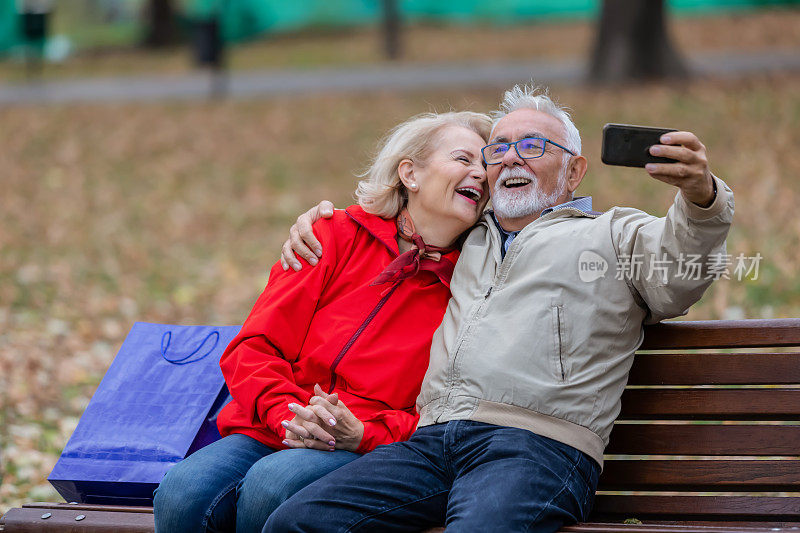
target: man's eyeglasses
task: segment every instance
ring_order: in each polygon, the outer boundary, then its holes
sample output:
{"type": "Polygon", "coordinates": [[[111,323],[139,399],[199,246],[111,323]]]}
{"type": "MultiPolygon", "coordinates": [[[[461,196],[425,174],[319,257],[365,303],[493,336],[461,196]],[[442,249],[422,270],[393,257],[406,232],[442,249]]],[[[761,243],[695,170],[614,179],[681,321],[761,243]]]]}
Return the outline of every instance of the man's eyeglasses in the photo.
{"type": "Polygon", "coordinates": [[[521,159],[531,159],[538,158],[544,155],[546,143],[549,143],[562,149],[574,156],[576,154],[564,146],[545,138],[531,137],[533,138],[525,138],[512,143],[502,142],[490,144],[482,148],[482,155],[484,162],[488,165],[499,164],[512,145],[521,159]]]}

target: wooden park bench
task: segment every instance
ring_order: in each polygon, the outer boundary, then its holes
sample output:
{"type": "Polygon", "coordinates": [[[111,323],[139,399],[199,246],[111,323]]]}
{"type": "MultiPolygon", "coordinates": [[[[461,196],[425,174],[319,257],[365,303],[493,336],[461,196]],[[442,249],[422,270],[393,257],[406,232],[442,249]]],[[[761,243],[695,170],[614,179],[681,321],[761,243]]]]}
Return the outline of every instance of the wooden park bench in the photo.
{"type": "MultiPolygon", "coordinates": [[[[765,320],[670,322],[646,328],[643,350],[636,357],[622,403],[622,412],[613,431],[591,521],[562,528],[565,533],[623,531],[628,533],[701,531],[705,532],[800,531],[800,350],[800,319],[765,320]]],[[[11,533],[27,531],[91,532],[95,531],[148,532],[153,530],[152,508],[34,503],[10,510],[0,521],[0,531],[11,533]]]]}

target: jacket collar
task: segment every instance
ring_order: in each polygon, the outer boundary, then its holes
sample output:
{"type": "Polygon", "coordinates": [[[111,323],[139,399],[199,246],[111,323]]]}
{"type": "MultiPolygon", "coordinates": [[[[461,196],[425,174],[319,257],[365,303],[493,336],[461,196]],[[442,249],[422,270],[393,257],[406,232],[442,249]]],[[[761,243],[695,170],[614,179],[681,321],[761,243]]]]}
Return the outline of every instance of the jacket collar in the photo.
{"type": "MultiPolygon", "coordinates": [[[[585,216],[591,218],[596,218],[604,213],[592,210],[592,196],[585,197],[578,197],[570,201],[544,209],[540,215],[532,224],[548,215],[552,213],[564,214],[566,216],[585,216]],[[557,212],[564,211],[561,213],[557,212]]],[[[485,222],[489,227],[495,226],[499,233],[507,235],[512,234],[517,234],[524,229],[513,231],[507,231],[502,228],[492,209],[487,209],[481,222],[485,222]]],[[[555,218],[554,216],[547,218],[555,218]]]]}
{"type": "Polygon", "coordinates": [[[375,238],[381,242],[395,255],[399,255],[399,249],[396,238],[397,230],[395,219],[387,219],[368,213],[359,205],[351,205],[344,210],[351,219],[361,226],[375,238]]]}
{"type": "MultiPolygon", "coordinates": [[[[400,252],[396,237],[397,235],[396,219],[387,219],[368,213],[360,205],[352,205],[345,209],[346,214],[355,222],[361,226],[375,238],[384,244],[390,251],[393,255],[398,256],[400,252]]],[[[436,265],[431,265],[425,270],[430,270],[434,272],[443,284],[449,288],[452,274],[452,268],[440,268],[436,265]]],[[[454,266],[460,254],[460,250],[456,250],[442,255],[441,262],[447,262],[454,266]]]]}
{"type": "Polygon", "coordinates": [[[486,225],[492,238],[498,241],[500,246],[495,248],[495,255],[498,263],[502,261],[503,257],[503,253],[501,249],[506,239],[511,235],[515,236],[522,232],[529,227],[541,220],[546,220],[561,217],[577,217],[596,218],[603,214],[592,210],[592,197],[588,196],[584,197],[578,197],[572,200],[558,205],[544,209],[538,218],[520,230],[510,232],[503,229],[496,217],[493,210],[486,210],[483,217],[477,223],[486,225]]]}

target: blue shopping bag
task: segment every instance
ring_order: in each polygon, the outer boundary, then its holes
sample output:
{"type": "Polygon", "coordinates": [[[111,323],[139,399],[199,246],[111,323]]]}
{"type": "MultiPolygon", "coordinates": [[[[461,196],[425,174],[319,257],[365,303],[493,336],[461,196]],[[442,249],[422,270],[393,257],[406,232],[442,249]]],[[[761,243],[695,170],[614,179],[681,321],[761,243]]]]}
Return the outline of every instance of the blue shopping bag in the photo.
{"type": "Polygon", "coordinates": [[[132,328],[86,409],[48,479],[65,500],[97,504],[152,505],[152,494],[169,468],[196,450],[220,438],[216,425],[216,415],[230,399],[219,365],[220,356],[241,327],[181,326],[137,322],[132,328]]]}

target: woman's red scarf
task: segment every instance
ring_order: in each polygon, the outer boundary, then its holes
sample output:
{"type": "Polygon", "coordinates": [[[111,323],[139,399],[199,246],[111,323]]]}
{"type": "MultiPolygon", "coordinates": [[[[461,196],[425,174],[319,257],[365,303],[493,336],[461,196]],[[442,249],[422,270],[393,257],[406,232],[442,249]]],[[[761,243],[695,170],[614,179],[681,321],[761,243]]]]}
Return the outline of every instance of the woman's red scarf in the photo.
{"type": "Polygon", "coordinates": [[[390,282],[394,286],[402,281],[415,275],[421,270],[431,271],[448,287],[454,268],[454,263],[446,259],[442,260],[442,255],[451,252],[455,248],[444,248],[427,245],[422,238],[416,231],[408,210],[404,208],[396,219],[397,228],[399,237],[408,242],[412,243],[412,248],[408,251],[401,254],[388,265],[380,275],[370,285],[377,285],[390,282]]]}

